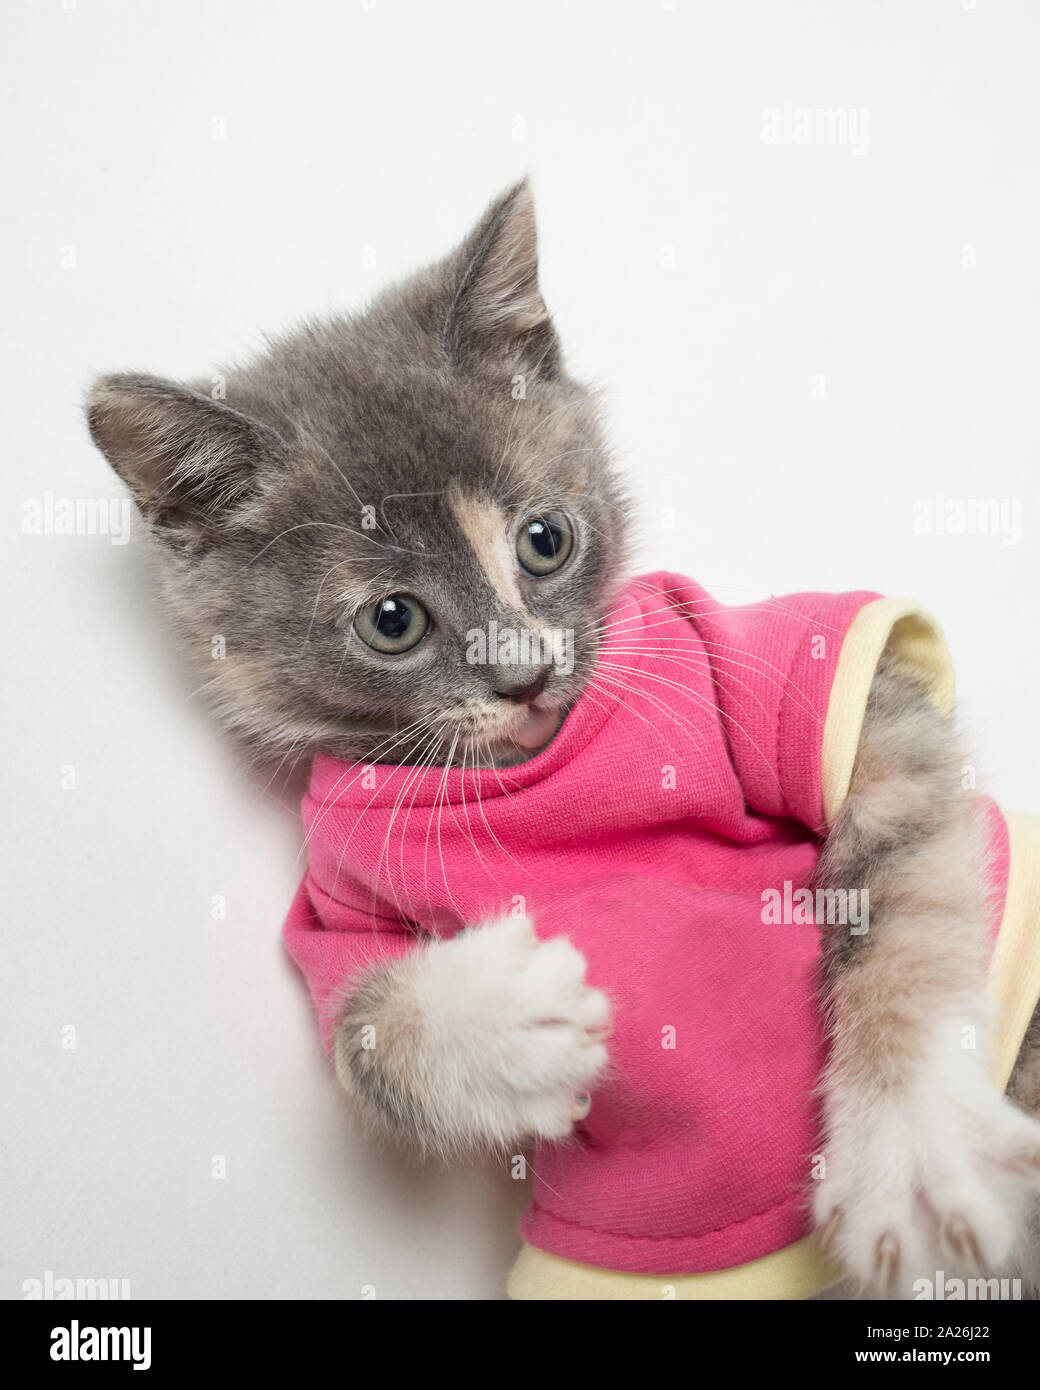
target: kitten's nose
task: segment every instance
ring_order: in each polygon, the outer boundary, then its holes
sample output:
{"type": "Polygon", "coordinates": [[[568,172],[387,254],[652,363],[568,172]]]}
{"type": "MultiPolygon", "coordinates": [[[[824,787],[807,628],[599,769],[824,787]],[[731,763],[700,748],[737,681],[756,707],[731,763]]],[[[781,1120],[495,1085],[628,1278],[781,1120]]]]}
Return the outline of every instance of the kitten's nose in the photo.
{"type": "Polygon", "coordinates": [[[534,702],[544,689],[552,669],[552,665],[547,665],[540,670],[534,680],[523,683],[509,684],[505,679],[494,686],[494,693],[500,697],[521,704],[529,704],[534,702]]]}

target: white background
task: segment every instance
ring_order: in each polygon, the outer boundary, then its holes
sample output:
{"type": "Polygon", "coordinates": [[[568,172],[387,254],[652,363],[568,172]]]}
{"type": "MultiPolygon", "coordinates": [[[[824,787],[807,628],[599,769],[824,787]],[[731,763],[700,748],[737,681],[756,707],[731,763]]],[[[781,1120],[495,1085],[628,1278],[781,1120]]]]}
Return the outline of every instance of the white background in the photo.
{"type": "Polygon", "coordinates": [[[1038,322],[1037,9],[1008,0],[829,3],[557,2],[119,3],[5,0],[3,7],[3,519],[6,782],[3,1044],[6,1131],[1,1294],[20,1298],[24,1279],[55,1275],[129,1278],[134,1296],[358,1298],[367,1284],[383,1298],[500,1298],[524,1194],[501,1173],[410,1169],[358,1136],[321,1054],[306,995],[280,945],[279,928],[299,873],[297,813],[240,770],[210,723],[166,637],[143,541],[24,534],[27,501],[121,495],[81,424],[80,399],[93,372],[129,367],[190,376],[243,353],[301,314],[357,304],[388,279],[447,250],[500,188],[530,170],[542,226],[543,286],[577,372],[603,385],[618,452],[640,502],[643,568],[682,568],[733,602],[804,588],[871,588],[923,598],[947,628],[984,779],[1007,806],[1038,810],[1037,326],[1038,322]],[[1020,505],[1022,539],[916,534],[914,503],[937,493],[1020,505]],[[764,142],[764,114],[785,106],[853,111],[860,146],[764,142]],[[227,920],[211,920],[213,896],[226,896],[227,920]]]}

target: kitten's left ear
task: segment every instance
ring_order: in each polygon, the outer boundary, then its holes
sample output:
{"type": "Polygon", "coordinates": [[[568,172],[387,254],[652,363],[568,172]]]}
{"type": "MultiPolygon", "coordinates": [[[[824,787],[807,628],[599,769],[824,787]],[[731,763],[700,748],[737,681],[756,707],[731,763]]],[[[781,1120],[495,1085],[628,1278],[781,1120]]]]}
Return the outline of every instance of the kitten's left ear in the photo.
{"type": "Polygon", "coordinates": [[[454,258],[454,287],[447,320],[447,338],[453,357],[462,365],[513,363],[551,375],[559,369],[559,344],[538,285],[537,233],[533,197],[526,178],[494,201],[454,258]]]}
{"type": "Polygon", "coordinates": [[[148,375],[120,374],[100,378],[93,387],[87,400],[87,419],[92,438],[133,492],[142,514],[165,542],[196,543],[211,540],[235,511],[255,493],[265,473],[283,462],[283,443],[271,428],[186,386],[148,375]]]}

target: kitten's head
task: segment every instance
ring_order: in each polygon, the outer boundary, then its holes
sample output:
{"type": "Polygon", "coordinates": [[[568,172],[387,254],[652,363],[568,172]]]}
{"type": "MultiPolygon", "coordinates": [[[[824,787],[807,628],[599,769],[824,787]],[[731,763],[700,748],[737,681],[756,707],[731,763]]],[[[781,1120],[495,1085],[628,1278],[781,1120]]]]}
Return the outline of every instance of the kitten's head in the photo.
{"type": "Polygon", "coordinates": [[[217,708],[236,731],[263,754],[321,748],[340,756],[399,761],[462,759],[507,762],[528,756],[548,738],[589,677],[598,649],[597,624],[614,594],[623,558],[623,502],[606,457],[593,399],[564,372],[556,336],[538,288],[535,222],[530,191],[523,182],[496,201],[461,247],[446,259],[384,293],[361,315],[305,325],[247,367],[228,372],[223,393],[142,375],[112,375],[96,383],[87,406],[92,437],[130,488],[159,545],[164,590],[179,628],[207,674],[217,708]]]}

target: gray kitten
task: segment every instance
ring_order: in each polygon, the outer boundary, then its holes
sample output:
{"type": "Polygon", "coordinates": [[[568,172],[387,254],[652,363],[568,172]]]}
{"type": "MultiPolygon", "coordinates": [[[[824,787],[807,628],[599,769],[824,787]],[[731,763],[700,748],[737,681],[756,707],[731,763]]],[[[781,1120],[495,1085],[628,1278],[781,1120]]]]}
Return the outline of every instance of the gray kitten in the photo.
{"type": "MultiPolygon", "coordinates": [[[[605,448],[592,395],[568,376],[538,285],[534,208],[526,183],[500,196],[454,254],[382,295],[361,315],[308,324],[226,378],[226,398],[150,376],[120,375],[100,379],[89,400],[90,433],[132,491],[153,533],[171,614],[199,668],[212,676],[211,638],[223,633],[229,645],[208,690],[221,717],[257,754],[288,759],[324,749],[340,758],[408,762],[417,756],[500,764],[527,757],[547,742],[595,668],[601,621],[623,577],[628,513],[605,448]],[[537,660],[504,668],[466,661],[466,631],[511,620],[532,611],[543,626],[576,633],[572,670],[537,660]]],[[[1040,1129],[988,1083],[980,1060],[948,1056],[941,1041],[946,1021],[984,1015],[981,944],[985,919],[980,829],[956,778],[962,756],[953,730],[891,653],[877,673],[848,803],[824,847],[819,883],[866,885],[872,906],[869,939],[828,933],[824,971],[833,1047],[823,1084],[829,1178],[817,1191],[816,1214],[826,1239],[864,1285],[903,1290],[910,1267],[1007,1269],[1040,1161],[1040,1129]]],[[[485,930],[431,945],[369,979],[348,1004],[336,1045],[339,1075],[362,1108],[401,1134],[445,1153],[567,1133],[608,1055],[599,1037],[608,1007],[598,991],[574,990],[578,1042],[563,1036],[544,1073],[507,1082],[488,1064],[497,1022],[489,1001],[511,987],[517,945],[485,930]],[[360,1017],[410,1043],[382,1055],[355,1047],[360,1017]],[[545,1093],[535,1119],[522,1098],[545,1093]]],[[[1024,1049],[1011,1089],[1021,1107],[1040,1113],[1040,1048],[1024,1049]]],[[[561,977],[581,983],[584,968],[557,948],[561,977]]]]}

